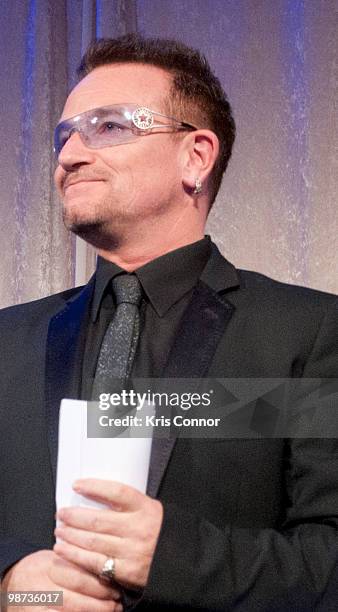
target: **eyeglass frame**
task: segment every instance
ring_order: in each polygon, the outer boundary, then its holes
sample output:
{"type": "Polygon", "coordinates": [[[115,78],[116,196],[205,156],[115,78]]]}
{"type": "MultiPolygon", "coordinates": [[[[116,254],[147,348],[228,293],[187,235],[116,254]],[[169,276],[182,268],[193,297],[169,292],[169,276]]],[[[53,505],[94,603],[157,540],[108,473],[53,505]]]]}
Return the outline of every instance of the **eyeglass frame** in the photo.
{"type": "Polygon", "coordinates": [[[95,113],[108,111],[116,108],[120,109],[124,107],[130,116],[125,118],[133,125],[129,126],[112,122],[118,126],[128,130],[136,137],[154,133],[152,130],[162,128],[174,128],[174,131],[195,131],[200,128],[192,124],[175,118],[134,103],[119,103],[90,109],[64,120],[57,125],[54,132],[54,145],[53,149],[56,156],[59,156],[63,148],[74,132],[78,132],[83,143],[90,148],[95,149],[105,148],[111,146],[115,146],[133,141],[134,139],[112,143],[108,143],[103,145],[94,146],[88,143],[86,134],[83,129],[83,124],[85,119],[93,115],[92,120],[95,119],[95,113]],[[57,146],[57,136],[62,129],[69,130],[68,135],[61,146],[57,146]],[[154,119],[154,115],[170,120],[170,123],[156,123],[154,119]],[[128,112],[134,108],[133,113],[128,112]]]}

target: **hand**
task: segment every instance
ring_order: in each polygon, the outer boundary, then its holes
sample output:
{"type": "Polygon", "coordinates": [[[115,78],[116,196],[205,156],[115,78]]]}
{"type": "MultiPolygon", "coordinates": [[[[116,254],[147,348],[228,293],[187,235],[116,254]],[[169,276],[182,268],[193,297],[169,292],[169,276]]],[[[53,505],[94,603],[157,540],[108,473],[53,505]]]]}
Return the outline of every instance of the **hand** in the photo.
{"type": "Polygon", "coordinates": [[[95,479],[86,479],[74,483],[74,491],[107,505],[109,509],[97,509],[78,507],[62,508],[56,516],[64,524],[55,530],[55,535],[63,541],[55,545],[54,550],[59,556],[88,571],[99,575],[107,558],[111,556],[115,561],[115,581],[124,587],[135,589],[141,589],[146,585],[163,518],[163,509],[161,503],[129,486],[120,483],[95,479]]]}
{"type": "Polygon", "coordinates": [[[30,609],[34,612],[41,612],[61,610],[65,612],[114,612],[123,612],[122,604],[118,602],[120,598],[120,591],[107,583],[101,581],[94,575],[66,561],[50,550],[42,550],[25,557],[15,564],[6,574],[2,582],[3,591],[63,591],[63,606],[54,606],[50,608],[33,606],[16,607],[17,612],[26,612],[30,609]]]}

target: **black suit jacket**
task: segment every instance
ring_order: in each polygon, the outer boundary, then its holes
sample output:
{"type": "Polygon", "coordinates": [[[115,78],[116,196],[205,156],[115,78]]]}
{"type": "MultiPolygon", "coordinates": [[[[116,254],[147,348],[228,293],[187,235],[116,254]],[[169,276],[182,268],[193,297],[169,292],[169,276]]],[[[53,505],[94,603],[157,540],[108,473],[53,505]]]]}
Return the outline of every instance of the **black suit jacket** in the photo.
{"type": "MultiPolygon", "coordinates": [[[[148,493],[162,500],[164,507],[164,519],[147,586],[136,608],[141,610],[278,611],[337,610],[338,586],[338,443],[335,439],[195,440],[171,440],[153,445],[148,493]]],[[[85,288],[72,290],[31,303],[3,310],[0,315],[1,363],[0,431],[1,435],[0,520],[0,572],[25,555],[53,545],[55,475],[59,402],[64,397],[79,398],[81,365],[87,319],[94,282],[93,278],[85,288]]],[[[165,377],[336,377],[338,367],[338,300],[331,295],[279,283],[255,273],[236,270],[215,247],[185,312],[164,373],[165,377]]]]}

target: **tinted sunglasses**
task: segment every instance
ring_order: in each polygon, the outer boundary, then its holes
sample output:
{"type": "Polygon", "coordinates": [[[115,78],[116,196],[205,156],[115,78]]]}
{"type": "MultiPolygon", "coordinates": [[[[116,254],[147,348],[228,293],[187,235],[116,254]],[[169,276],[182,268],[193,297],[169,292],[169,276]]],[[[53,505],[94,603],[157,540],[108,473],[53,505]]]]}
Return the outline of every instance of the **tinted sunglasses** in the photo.
{"type": "Polygon", "coordinates": [[[190,123],[182,122],[174,118],[152,110],[146,107],[131,103],[126,103],[101,107],[92,109],[60,122],[55,129],[54,138],[54,150],[57,158],[66,143],[74,132],[78,132],[83,143],[90,148],[104,148],[134,141],[140,136],[153,133],[153,131],[165,128],[174,131],[197,130],[198,128],[190,123]]]}

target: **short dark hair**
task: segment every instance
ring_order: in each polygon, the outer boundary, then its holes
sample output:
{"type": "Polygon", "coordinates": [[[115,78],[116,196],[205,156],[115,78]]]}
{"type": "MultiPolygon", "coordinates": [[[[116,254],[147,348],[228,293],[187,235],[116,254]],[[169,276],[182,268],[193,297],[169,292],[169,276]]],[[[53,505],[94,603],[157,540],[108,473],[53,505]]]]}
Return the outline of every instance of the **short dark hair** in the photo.
{"type": "Polygon", "coordinates": [[[218,78],[214,75],[204,55],[182,43],[172,40],[156,38],[145,38],[137,34],[128,34],[115,39],[98,39],[90,45],[83,57],[77,71],[78,77],[82,78],[99,66],[117,63],[134,63],[147,64],[162,68],[172,76],[172,82],[170,90],[170,98],[167,103],[169,113],[182,121],[189,122],[202,127],[211,129],[218,137],[220,145],[220,151],[210,177],[211,197],[211,205],[216,198],[222,179],[230,158],[235,135],[235,124],[230,104],[218,78]]]}

